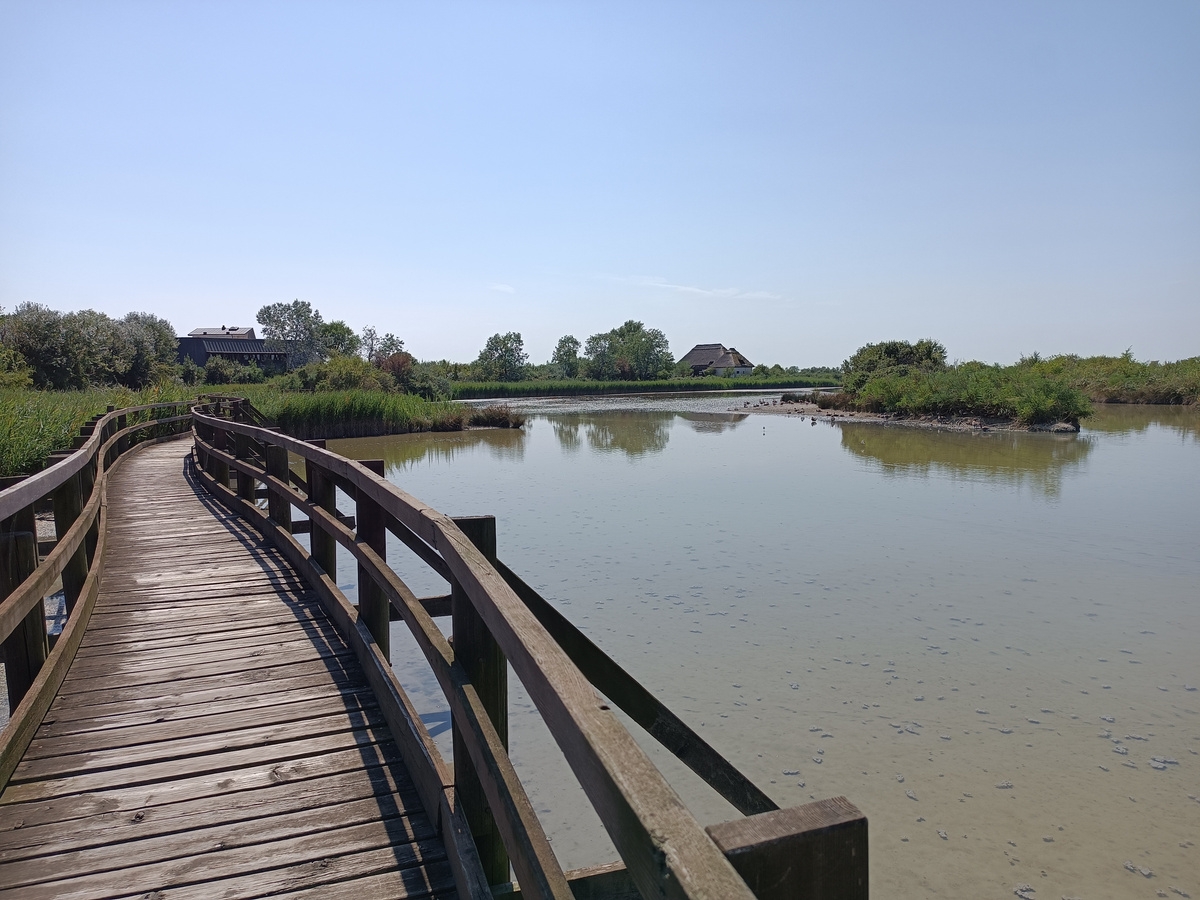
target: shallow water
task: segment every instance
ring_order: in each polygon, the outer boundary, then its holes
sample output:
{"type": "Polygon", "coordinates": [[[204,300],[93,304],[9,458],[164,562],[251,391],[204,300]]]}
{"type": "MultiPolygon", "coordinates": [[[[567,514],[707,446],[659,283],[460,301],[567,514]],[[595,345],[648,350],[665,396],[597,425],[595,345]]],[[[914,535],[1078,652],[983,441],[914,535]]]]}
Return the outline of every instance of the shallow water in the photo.
{"type": "MultiPolygon", "coordinates": [[[[1200,788],[1200,693],[1185,689],[1200,685],[1200,412],[1178,408],[1103,407],[1079,435],[943,433],[870,424],[816,425],[788,418],[727,413],[741,398],[609,398],[520,404],[533,415],[525,431],[485,431],[329,442],[338,453],[386,460],[389,479],[449,515],[496,514],[500,556],[783,806],[844,793],[870,820],[872,891],[883,895],[1006,897],[1023,881],[1044,897],[1154,897],[1173,886],[1200,897],[1200,788]],[[1125,870],[1125,859],[1155,872],[1151,879],[1125,870]],[[1177,760],[1161,771],[1150,767],[1155,756],[1177,760]]],[[[613,860],[614,852],[525,696],[513,689],[512,754],[564,866],[573,867],[613,860]]],[[[436,731],[445,725],[444,707],[397,625],[393,661],[436,731]]],[[[684,768],[658,751],[653,756],[704,824],[737,815],[684,768]]],[[[445,586],[398,546],[390,557],[418,593],[442,593],[445,586]]]]}

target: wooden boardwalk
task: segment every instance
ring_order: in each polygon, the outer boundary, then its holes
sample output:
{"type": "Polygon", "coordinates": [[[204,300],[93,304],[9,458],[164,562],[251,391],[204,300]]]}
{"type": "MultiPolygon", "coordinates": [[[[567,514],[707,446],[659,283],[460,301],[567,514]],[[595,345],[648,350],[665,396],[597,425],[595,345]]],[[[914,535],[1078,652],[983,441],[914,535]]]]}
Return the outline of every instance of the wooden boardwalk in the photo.
{"type": "Polygon", "coordinates": [[[203,493],[184,469],[191,442],[177,441],[143,449],[112,474],[108,496],[108,557],[96,605],[79,651],[60,690],[0,800],[0,899],[151,897],[174,900],[271,896],[336,898],[451,897],[456,893],[444,846],[421,806],[357,661],[304,583],[257,534],[203,493]]]}

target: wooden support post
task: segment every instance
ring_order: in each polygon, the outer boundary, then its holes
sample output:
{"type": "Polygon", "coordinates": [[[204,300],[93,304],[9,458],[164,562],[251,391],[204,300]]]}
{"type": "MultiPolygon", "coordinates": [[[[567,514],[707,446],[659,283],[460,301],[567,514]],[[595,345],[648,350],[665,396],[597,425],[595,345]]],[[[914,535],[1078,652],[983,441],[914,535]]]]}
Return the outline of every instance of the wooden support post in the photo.
{"type": "MultiPolygon", "coordinates": [[[[81,486],[81,472],[66,480],[53,494],[53,507],[57,540],[61,541],[80,515],[83,505],[81,486]]],[[[61,575],[68,616],[74,607],[88,574],[89,562],[85,544],[81,544],[66,565],[61,575]]]]}
{"type": "Polygon", "coordinates": [[[707,831],[759,900],[868,900],[868,819],[843,796],[764,813],[708,827],[707,831]]]}
{"type": "MultiPolygon", "coordinates": [[[[95,485],[97,466],[96,455],[83,466],[79,473],[81,492],[81,504],[86,505],[91,498],[95,485]]],[[[99,515],[91,521],[85,540],[86,558],[89,568],[93,562],[99,538],[99,515]]]]}
{"type": "MultiPolygon", "coordinates": [[[[15,710],[33,682],[48,654],[44,604],[38,601],[25,618],[3,642],[2,649],[5,666],[9,706],[10,711],[15,710]]],[[[8,597],[36,569],[38,562],[36,534],[32,507],[0,524],[0,601],[8,597]]]]}
{"type": "MultiPolygon", "coordinates": [[[[508,746],[507,661],[467,595],[457,583],[453,583],[451,601],[454,658],[464,667],[506,750],[508,746]]],[[[510,880],[509,859],[458,726],[453,726],[453,748],[455,791],[473,835],[483,868],[491,885],[504,884],[510,880]]],[[[497,556],[496,521],[494,516],[454,518],[456,524],[489,561],[495,563],[497,556]]]]}
{"type": "MultiPolygon", "coordinates": [[[[363,566],[358,566],[358,608],[359,616],[367,626],[385,658],[390,660],[390,601],[363,566]]],[[[359,541],[368,545],[386,560],[386,529],[384,512],[378,503],[360,491],[356,501],[356,533],[359,541]]],[[[384,460],[364,460],[360,463],[377,474],[384,475],[384,460]]]]}
{"type": "MultiPolygon", "coordinates": [[[[308,493],[311,502],[336,515],[336,485],[320,466],[306,459],[306,478],[309,486],[308,493]]],[[[310,537],[310,551],[314,562],[321,567],[335,583],[337,579],[336,564],[337,543],[334,537],[328,534],[314,521],[310,537]]]]}
{"type": "MultiPolygon", "coordinates": [[[[255,499],[255,479],[250,475],[238,470],[236,474],[237,492],[238,496],[253,503],[255,499]]],[[[250,448],[251,442],[249,438],[240,434],[235,434],[235,456],[240,460],[250,459],[250,448]]]]}
{"type": "MultiPolygon", "coordinates": [[[[123,436],[117,440],[117,455],[119,456],[125,453],[129,447],[129,436],[123,436]]],[[[117,431],[123,430],[127,425],[127,415],[119,415],[117,418],[117,431]]]]}
{"type": "MultiPolygon", "coordinates": [[[[210,454],[210,473],[218,483],[225,487],[229,485],[229,464],[214,454],[210,454]]],[[[211,443],[216,450],[228,452],[228,433],[218,426],[214,431],[211,443]]]]}
{"type": "MultiPolygon", "coordinates": [[[[288,452],[285,447],[272,444],[264,444],[264,451],[267,473],[285,484],[289,483],[289,461],[288,452]]],[[[268,490],[268,508],[270,519],[286,531],[291,531],[291,503],[280,491],[268,490]]]]}

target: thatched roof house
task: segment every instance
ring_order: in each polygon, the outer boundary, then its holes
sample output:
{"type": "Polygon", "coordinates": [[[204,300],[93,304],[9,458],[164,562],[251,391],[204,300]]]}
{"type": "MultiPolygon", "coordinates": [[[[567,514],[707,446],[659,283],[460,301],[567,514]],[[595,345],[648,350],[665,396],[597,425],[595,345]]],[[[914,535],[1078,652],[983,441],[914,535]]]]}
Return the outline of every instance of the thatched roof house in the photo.
{"type": "Polygon", "coordinates": [[[699,375],[711,369],[713,374],[721,376],[749,375],[755,366],[743,355],[734,348],[718,344],[698,344],[679,361],[691,367],[693,375],[699,375]]]}

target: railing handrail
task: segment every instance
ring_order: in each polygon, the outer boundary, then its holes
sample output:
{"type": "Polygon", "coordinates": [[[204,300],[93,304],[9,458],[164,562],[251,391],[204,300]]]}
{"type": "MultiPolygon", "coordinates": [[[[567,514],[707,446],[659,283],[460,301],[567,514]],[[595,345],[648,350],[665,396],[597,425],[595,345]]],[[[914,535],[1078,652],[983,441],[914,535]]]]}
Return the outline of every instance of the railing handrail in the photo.
{"type": "MultiPolygon", "coordinates": [[[[320,447],[263,428],[210,415],[211,408],[193,407],[197,447],[246,476],[266,483],[272,492],[292,489],[265,471],[201,438],[201,429],[232,433],[261,443],[283,447],[346,482],[407,528],[441,556],[521,680],[587,794],[643,895],[687,898],[714,897],[750,900],[752,892],[655,766],[573,662],[489,561],[449,517],[416,499],[365,466],[320,447]]],[[[356,537],[325,510],[296,494],[287,500],[313,513],[314,538],[318,527],[353,552],[356,537]]]]}

